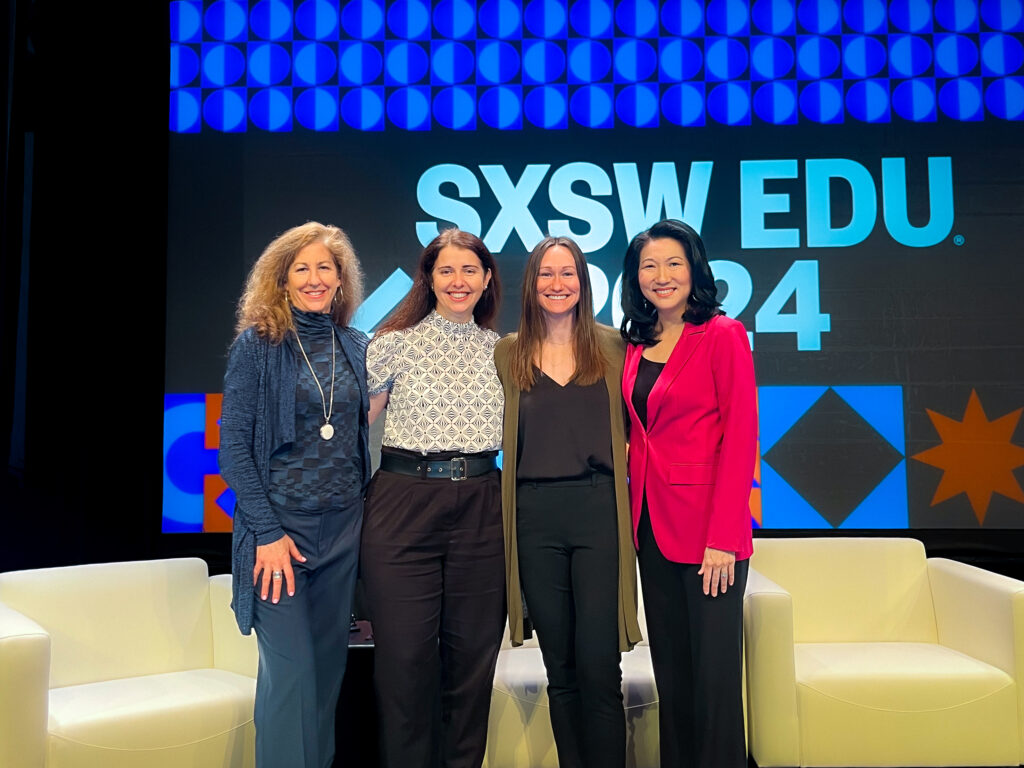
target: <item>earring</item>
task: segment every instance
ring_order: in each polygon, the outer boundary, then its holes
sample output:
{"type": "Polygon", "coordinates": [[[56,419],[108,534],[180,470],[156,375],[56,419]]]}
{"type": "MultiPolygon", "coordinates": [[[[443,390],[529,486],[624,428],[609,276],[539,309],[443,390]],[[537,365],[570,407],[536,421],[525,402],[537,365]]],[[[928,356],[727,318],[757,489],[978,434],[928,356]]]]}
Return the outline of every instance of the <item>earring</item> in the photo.
{"type": "Polygon", "coordinates": [[[343,292],[341,286],[339,285],[333,298],[333,304],[340,304],[343,298],[343,292]]]}

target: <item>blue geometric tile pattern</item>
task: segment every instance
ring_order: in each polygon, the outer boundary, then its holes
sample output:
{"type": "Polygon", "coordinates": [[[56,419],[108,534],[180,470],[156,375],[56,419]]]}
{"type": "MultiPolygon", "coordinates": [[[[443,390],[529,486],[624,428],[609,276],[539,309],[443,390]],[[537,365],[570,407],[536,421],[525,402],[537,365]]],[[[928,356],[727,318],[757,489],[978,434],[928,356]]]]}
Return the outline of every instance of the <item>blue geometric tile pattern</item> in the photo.
{"type": "Polygon", "coordinates": [[[892,0],[757,0],[398,0],[172,0],[170,9],[170,132],[387,130],[568,128],[569,124],[598,129],[617,126],[656,127],[664,120],[680,126],[866,122],[871,123],[1000,120],[1024,121],[1024,0],[892,0]]]}
{"type": "MultiPolygon", "coordinates": [[[[902,387],[893,385],[876,386],[767,386],[758,388],[762,486],[762,527],[781,529],[832,529],[832,524],[810,504],[792,486],[764,457],[775,444],[808,412],[827,390],[831,389],[900,454],[905,455],[903,400],[902,387]]],[[[907,528],[909,519],[905,460],[900,460],[844,519],[838,527],[845,529],[876,529],[907,528]]],[[[833,471],[840,473],[846,469],[838,465],[833,471]]]]}

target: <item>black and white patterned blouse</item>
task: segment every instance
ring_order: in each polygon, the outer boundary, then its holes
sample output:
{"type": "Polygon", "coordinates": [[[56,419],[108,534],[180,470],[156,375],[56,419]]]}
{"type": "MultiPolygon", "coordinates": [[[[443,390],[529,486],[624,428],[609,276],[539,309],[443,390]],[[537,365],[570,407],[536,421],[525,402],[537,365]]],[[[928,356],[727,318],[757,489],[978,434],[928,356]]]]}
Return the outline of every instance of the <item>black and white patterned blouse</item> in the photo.
{"type": "Polygon", "coordinates": [[[414,327],[373,337],[367,351],[367,378],[370,396],[390,391],[382,445],[424,453],[452,451],[475,453],[500,450],[504,397],[493,360],[493,351],[499,335],[472,322],[460,324],[449,321],[434,311],[414,327]]]}

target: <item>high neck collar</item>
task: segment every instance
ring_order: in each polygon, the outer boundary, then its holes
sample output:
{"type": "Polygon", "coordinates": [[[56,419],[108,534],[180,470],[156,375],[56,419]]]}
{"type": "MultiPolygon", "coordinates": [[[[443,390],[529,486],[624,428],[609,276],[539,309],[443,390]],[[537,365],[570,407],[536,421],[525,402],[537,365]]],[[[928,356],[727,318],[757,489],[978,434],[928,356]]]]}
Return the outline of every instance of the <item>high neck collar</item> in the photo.
{"type": "Polygon", "coordinates": [[[317,338],[328,338],[334,327],[330,313],[310,312],[299,309],[292,305],[291,310],[293,319],[297,332],[304,337],[317,338]]]}
{"type": "Polygon", "coordinates": [[[446,334],[451,335],[460,335],[470,333],[478,327],[475,321],[471,320],[465,323],[456,323],[445,318],[435,309],[426,317],[424,321],[433,327],[446,334]]]}

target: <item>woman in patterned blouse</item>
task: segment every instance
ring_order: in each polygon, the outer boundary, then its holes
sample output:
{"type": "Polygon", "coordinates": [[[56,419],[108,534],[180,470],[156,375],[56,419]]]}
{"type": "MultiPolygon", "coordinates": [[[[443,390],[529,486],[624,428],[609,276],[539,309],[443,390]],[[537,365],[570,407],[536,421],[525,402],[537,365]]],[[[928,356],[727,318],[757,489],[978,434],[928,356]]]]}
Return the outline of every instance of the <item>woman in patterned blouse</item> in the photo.
{"type": "Polygon", "coordinates": [[[505,619],[504,551],[497,452],[501,445],[503,394],[492,359],[498,334],[492,329],[501,297],[495,261],[479,237],[451,228],[438,235],[421,254],[413,288],[370,342],[366,361],[372,421],[387,408],[380,464],[367,492],[361,554],[362,574],[370,607],[375,643],[375,683],[382,737],[382,764],[388,768],[479,768],[483,758],[493,675],[505,619]]]}

